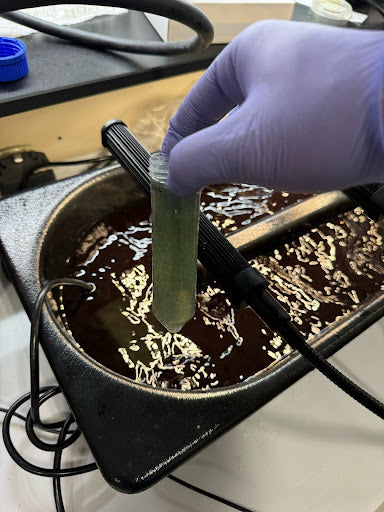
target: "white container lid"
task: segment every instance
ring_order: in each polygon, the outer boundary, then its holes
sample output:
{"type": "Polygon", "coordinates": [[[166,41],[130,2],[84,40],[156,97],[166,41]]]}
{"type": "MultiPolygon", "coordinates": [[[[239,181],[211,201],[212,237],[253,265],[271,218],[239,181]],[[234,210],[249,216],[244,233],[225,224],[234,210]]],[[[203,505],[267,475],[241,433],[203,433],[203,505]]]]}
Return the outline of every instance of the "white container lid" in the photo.
{"type": "Polygon", "coordinates": [[[350,20],[352,13],[352,7],[347,1],[343,0],[312,0],[311,8],[316,14],[325,18],[336,20],[350,20]]]}

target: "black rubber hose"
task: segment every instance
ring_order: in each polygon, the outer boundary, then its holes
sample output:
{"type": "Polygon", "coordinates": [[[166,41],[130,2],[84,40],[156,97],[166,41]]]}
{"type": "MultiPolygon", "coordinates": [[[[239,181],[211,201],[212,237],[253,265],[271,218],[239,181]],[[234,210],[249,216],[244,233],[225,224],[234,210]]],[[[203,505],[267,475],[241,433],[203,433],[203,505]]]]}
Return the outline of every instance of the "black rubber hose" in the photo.
{"type": "Polygon", "coordinates": [[[173,481],[191,490],[200,494],[216,501],[241,512],[253,512],[252,510],[243,506],[226,499],[215,494],[198,487],[177,477],[173,475],[168,475],[168,478],[173,481]]]}
{"type": "Polygon", "coordinates": [[[71,41],[76,43],[101,49],[113,50],[143,54],[166,55],[181,54],[205,50],[212,41],[214,32],[212,24],[206,15],[199,9],[185,0],[71,0],[70,4],[85,4],[124,8],[155,14],[174,20],[187,26],[196,32],[196,36],[182,41],[172,42],[144,42],[128,39],[124,39],[98,34],[58,25],[35,18],[26,14],[11,12],[21,9],[51,5],[63,4],[63,0],[3,0],[0,5],[0,15],[4,18],[47,34],[71,41]]]}
{"type": "Polygon", "coordinates": [[[32,316],[31,324],[30,345],[30,371],[31,393],[31,420],[34,425],[46,430],[54,431],[58,428],[62,427],[64,421],[46,423],[41,420],[40,415],[40,400],[39,396],[40,390],[39,373],[39,329],[42,309],[44,305],[47,293],[58,286],[78,286],[89,291],[93,289],[95,285],[76,279],[70,278],[54,279],[44,286],[41,290],[36,301],[32,316]]]}
{"type": "MultiPolygon", "coordinates": [[[[59,476],[55,476],[53,479],[53,490],[56,509],[57,512],[65,512],[65,509],[62,494],[61,484],[61,480],[59,476]]],[[[65,441],[67,435],[70,427],[74,420],[73,416],[71,414],[65,422],[60,432],[57,442],[57,444],[62,446],[65,441]]],[[[53,469],[55,471],[59,471],[61,468],[61,463],[63,451],[63,448],[58,448],[55,452],[54,458],[53,469]]]]}
{"type": "MultiPolygon", "coordinates": [[[[34,425],[31,419],[31,408],[27,414],[26,421],[26,429],[27,435],[29,439],[35,446],[41,450],[46,451],[50,451],[55,452],[59,449],[63,450],[72,444],[80,437],[81,433],[79,429],[77,429],[70,433],[69,437],[60,444],[58,440],[56,443],[48,443],[40,439],[36,434],[34,430],[34,425]]],[[[59,387],[53,387],[46,392],[42,394],[39,393],[40,396],[39,401],[39,409],[41,405],[52,397],[62,392],[59,387]]]]}
{"type": "Polygon", "coordinates": [[[272,330],[280,334],[284,341],[306,358],[309,363],[337,386],[360,404],[379,417],[384,420],[384,404],[377,399],[347,377],[324,358],[317,350],[313,349],[299,330],[293,323],[285,310],[280,304],[270,293],[268,290],[255,290],[254,294],[250,293],[246,300],[247,303],[266,324],[272,330]]]}
{"type": "MultiPolygon", "coordinates": [[[[225,291],[233,305],[237,308],[244,301],[248,304],[268,327],[279,334],[292,348],[296,349],[316,368],[341,389],[372,412],[384,420],[384,405],[349,379],[333,366],[307,343],[304,337],[292,322],[289,315],[283,307],[269,292],[266,288],[267,284],[263,276],[256,271],[210,222],[201,212],[200,217],[199,246],[199,258],[201,262],[225,291]]],[[[110,121],[102,128],[102,142],[120,163],[137,181],[148,194],[151,180],[148,174],[149,154],[133,136],[122,121],[110,121]]]]}
{"type": "MultiPolygon", "coordinates": [[[[56,470],[37,466],[29,462],[21,456],[15,447],[12,441],[10,431],[10,426],[12,418],[19,408],[30,399],[30,393],[27,393],[14,402],[4,417],[2,431],[4,444],[10,456],[16,463],[25,470],[35,475],[49,477],[64,477],[82,474],[97,469],[95,462],[77,467],[57,469],[56,470]]],[[[50,391],[51,386],[41,388],[41,392],[50,391]]]]}

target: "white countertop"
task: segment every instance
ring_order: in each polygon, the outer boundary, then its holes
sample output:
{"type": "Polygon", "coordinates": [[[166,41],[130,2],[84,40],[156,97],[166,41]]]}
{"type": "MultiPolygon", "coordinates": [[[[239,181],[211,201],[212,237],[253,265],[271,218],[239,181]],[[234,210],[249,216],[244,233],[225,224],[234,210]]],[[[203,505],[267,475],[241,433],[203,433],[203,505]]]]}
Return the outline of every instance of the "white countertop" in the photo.
{"type": "MultiPolygon", "coordinates": [[[[384,502],[384,423],[349,398],[317,372],[312,372],[174,472],[177,476],[258,512],[376,512],[384,502]]],[[[108,486],[96,470],[89,474],[63,479],[63,493],[66,512],[148,512],[152,510],[159,512],[226,512],[228,507],[196,494],[167,479],[148,491],[137,495],[127,495],[118,493],[108,486]]],[[[0,406],[7,406],[20,395],[29,390],[29,323],[13,287],[0,269],[0,406]]],[[[26,473],[11,460],[0,439],[0,512],[55,512],[51,480],[26,473]]],[[[379,398],[384,399],[384,321],[379,321],[331,359],[339,368],[379,398]]],[[[12,432],[15,444],[31,462],[52,467],[52,456],[30,447],[21,421],[15,420],[12,432]]],[[[79,441],[64,457],[64,463],[90,461],[86,443],[79,441]]],[[[41,356],[41,384],[54,383],[54,378],[43,356],[41,356]]],[[[59,399],[43,408],[47,415],[65,410],[65,400],[59,399]]]]}

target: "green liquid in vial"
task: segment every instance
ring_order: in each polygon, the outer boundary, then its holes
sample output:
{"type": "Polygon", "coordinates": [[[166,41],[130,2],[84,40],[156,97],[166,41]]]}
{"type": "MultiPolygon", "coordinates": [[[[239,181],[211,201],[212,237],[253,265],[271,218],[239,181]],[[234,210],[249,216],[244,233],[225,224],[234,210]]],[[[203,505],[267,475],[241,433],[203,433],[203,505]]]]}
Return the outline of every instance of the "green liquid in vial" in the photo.
{"type": "Polygon", "coordinates": [[[167,185],[152,178],[151,185],[151,199],[152,209],[151,218],[152,224],[153,310],[155,316],[170,332],[176,333],[194,316],[195,307],[197,264],[197,247],[199,208],[199,193],[186,197],[179,197],[170,192],[167,185]]]}

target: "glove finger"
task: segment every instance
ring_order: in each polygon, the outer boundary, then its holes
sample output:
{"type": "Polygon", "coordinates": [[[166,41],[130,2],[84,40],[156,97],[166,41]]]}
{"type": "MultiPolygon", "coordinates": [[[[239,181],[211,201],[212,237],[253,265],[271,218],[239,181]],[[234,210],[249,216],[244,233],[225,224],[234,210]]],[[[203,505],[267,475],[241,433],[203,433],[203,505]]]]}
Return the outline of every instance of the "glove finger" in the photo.
{"type": "Polygon", "coordinates": [[[244,100],[244,96],[238,84],[235,69],[233,65],[233,52],[231,43],[215,60],[187,95],[184,99],[174,117],[171,119],[169,129],[163,142],[161,152],[165,154],[169,154],[171,150],[180,140],[189,135],[216,123],[226,115],[233,107],[239,104],[244,100]]]}
{"type": "MultiPolygon", "coordinates": [[[[168,179],[170,189],[177,195],[185,196],[196,192],[206,185],[233,182],[242,182],[247,179],[247,175],[253,174],[252,180],[259,179],[252,173],[248,173],[249,169],[255,170],[255,154],[247,148],[249,139],[245,134],[249,125],[248,116],[244,116],[247,107],[245,105],[221,122],[190,135],[177,144],[170,153],[169,160],[170,168],[168,179]]],[[[253,128],[252,132],[255,133],[256,120],[254,115],[252,121],[253,128]]]]}

